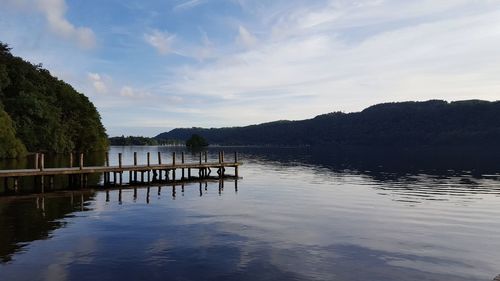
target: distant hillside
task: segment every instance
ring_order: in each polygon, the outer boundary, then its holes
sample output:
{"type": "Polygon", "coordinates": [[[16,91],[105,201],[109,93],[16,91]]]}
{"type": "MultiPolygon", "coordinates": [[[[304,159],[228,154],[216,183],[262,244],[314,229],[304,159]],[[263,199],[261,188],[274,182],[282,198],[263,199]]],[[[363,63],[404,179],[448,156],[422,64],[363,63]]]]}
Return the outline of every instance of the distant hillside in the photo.
{"type": "Polygon", "coordinates": [[[171,139],[186,140],[193,134],[198,134],[204,137],[210,144],[233,145],[331,145],[335,144],[350,145],[487,145],[500,145],[500,101],[492,102],[476,100],[449,102],[438,100],[432,100],[424,102],[407,102],[378,104],[356,113],[346,113],[336,112],[318,116],[314,118],[300,121],[281,121],[243,127],[213,129],[193,128],[176,129],[157,135],[156,139],[171,139]]]}
{"type": "Polygon", "coordinates": [[[12,55],[8,46],[0,42],[0,157],[16,157],[25,154],[26,150],[33,151],[66,152],[76,150],[80,151],[101,150],[107,147],[107,137],[98,112],[92,103],[82,94],[77,92],[68,84],[52,76],[48,70],[44,69],[39,65],[34,65],[18,57],[12,55]]]}

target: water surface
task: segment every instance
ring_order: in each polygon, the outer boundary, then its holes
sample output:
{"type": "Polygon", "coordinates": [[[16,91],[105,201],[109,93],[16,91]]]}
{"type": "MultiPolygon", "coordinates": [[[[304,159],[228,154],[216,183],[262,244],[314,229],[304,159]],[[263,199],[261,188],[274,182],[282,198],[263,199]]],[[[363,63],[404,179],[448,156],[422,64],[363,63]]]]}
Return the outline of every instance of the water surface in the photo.
{"type": "MultiPolygon", "coordinates": [[[[194,183],[174,187],[153,185],[136,188],[57,191],[53,193],[0,197],[0,280],[347,280],[468,280],[492,280],[500,271],[500,166],[494,167],[499,154],[490,151],[483,154],[461,150],[448,152],[401,150],[381,151],[274,148],[225,148],[226,151],[239,150],[244,164],[239,170],[243,179],[194,183]]],[[[113,147],[110,152],[112,162],[117,160],[112,156],[122,151],[129,162],[135,150],[142,154],[160,151],[169,156],[172,149],[164,147],[113,147]]],[[[211,149],[210,157],[215,159],[217,149],[211,149]]],[[[197,154],[186,153],[189,159],[196,159],[197,154]]]]}

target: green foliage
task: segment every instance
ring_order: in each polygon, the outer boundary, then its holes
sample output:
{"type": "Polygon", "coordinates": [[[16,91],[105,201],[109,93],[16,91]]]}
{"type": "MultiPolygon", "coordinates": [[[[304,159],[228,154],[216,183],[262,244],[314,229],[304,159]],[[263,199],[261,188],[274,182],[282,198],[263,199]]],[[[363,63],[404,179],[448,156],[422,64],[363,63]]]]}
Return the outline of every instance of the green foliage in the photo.
{"type": "Polygon", "coordinates": [[[0,158],[16,158],[22,156],[24,156],[27,152],[25,147],[20,140],[16,138],[15,134],[15,130],[12,125],[12,121],[8,115],[3,109],[0,104],[0,158]]]}
{"type": "Polygon", "coordinates": [[[5,112],[10,116],[18,137],[24,144],[29,151],[46,151],[62,153],[76,150],[86,152],[106,149],[108,145],[107,136],[101,122],[99,113],[87,97],[76,91],[68,84],[54,77],[40,65],[34,65],[18,57],[12,55],[7,45],[0,42],[0,100],[4,105],[5,112]]]}
{"type": "Polygon", "coordinates": [[[186,146],[189,147],[203,147],[208,146],[208,142],[201,136],[197,134],[193,134],[186,142],[186,146]]]}
{"type": "Polygon", "coordinates": [[[187,139],[193,134],[203,135],[209,142],[222,145],[292,145],[296,146],[325,145],[366,145],[389,146],[398,145],[402,146],[425,145],[498,145],[500,141],[500,101],[493,102],[474,100],[453,102],[449,103],[445,101],[433,100],[424,102],[411,102],[379,104],[356,113],[347,113],[336,112],[318,116],[312,119],[297,121],[281,121],[243,127],[212,129],[193,128],[187,129],[175,129],[169,132],[160,134],[155,138],[162,139],[187,139]]]}

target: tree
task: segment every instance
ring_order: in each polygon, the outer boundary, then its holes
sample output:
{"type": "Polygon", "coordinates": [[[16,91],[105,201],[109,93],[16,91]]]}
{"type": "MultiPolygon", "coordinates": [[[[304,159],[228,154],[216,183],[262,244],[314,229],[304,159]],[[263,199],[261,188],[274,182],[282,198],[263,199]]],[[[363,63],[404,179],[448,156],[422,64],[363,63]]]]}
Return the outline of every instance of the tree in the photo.
{"type": "Polygon", "coordinates": [[[9,119],[14,130],[16,138],[21,141],[29,151],[45,151],[61,153],[77,150],[82,152],[106,149],[108,145],[107,136],[96,108],[85,95],[76,91],[73,87],[51,75],[49,71],[42,68],[42,64],[33,64],[11,54],[8,45],[0,42],[0,103],[4,105],[3,110],[9,119]]]}
{"type": "Polygon", "coordinates": [[[193,134],[190,139],[189,138],[186,142],[186,146],[189,147],[204,147],[208,146],[208,142],[201,136],[197,134],[193,134]]]}
{"type": "Polygon", "coordinates": [[[0,103],[0,158],[15,158],[20,157],[25,155],[27,151],[25,147],[20,140],[16,138],[15,130],[12,125],[12,121],[6,112],[5,112],[0,103]]]}

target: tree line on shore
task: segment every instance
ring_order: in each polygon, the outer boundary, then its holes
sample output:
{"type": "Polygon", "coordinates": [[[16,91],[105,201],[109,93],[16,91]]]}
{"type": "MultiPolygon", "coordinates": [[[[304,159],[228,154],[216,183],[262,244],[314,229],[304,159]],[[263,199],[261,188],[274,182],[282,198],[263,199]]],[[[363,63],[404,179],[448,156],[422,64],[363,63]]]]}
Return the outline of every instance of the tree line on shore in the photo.
{"type": "Polygon", "coordinates": [[[108,147],[107,135],[101,121],[98,111],[85,95],[76,91],[73,87],[61,80],[51,75],[49,71],[43,68],[41,64],[33,64],[13,55],[9,46],[0,41],[0,158],[11,158],[23,156],[29,151],[34,152],[40,151],[60,153],[74,151],[82,152],[103,150],[108,147]]]}
{"type": "Polygon", "coordinates": [[[157,135],[156,139],[172,139],[187,140],[192,134],[197,134],[203,137],[211,144],[227,145],[275,145],[279,146],[352,145],[387,146],[436,146],[459,145],[498,145],[500,141],[500,101],[493,102],[478,100],[473,100],[450,102],[439,100],[431,100],[423,102],[407,102],[387,103],[371,106],[360,112],[350,113],[335,112],[318,116],[314,118],[300,121],[279,121],[242,127],[216,128],[179,128],[157,135]]]}

